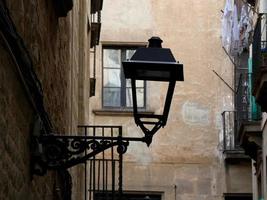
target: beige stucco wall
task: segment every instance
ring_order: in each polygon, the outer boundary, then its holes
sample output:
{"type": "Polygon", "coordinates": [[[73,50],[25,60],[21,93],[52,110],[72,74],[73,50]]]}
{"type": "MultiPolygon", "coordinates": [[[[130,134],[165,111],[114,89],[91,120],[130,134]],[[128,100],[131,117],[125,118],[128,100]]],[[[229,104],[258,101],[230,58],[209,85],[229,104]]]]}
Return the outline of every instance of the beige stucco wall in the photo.
{"type": "MultiPolygon", "coordinates": [[[[125,162],[124,173],[124,189],[138,191],[155,191],[162,192],[164,200],[174,199],[175,192],[173,188],[177,185],[176,200],[199,199],[222,199],[222,193],[226,192],[224,162],[221,158],[220,143],[222,132],[221,113],[225,110],[233,110],[233,95],[230,89],[214,74],[212,69],[222,76],[229,85],[233,85],[233,67],[229,59],[223,51],[220,41],[220,20],[224,2],[211,0],[205,1],[183,1],[171,0],[167,1],[153,0],[104,0],[102,19],[101,43],[97,51],[97,62],[96,75],[97,81],[96,96],[90,99],[90,110],[102,109],[101,101],[102,81],[101,44],[139,44],[144,43],[152,36],[160,36],[163,41],[163,47],[170,48],[177,60],[184,64],[184,82],[177,82],[168,120],[166,127],[158,132],[149,148],[144,144],[132,142],[124,158],[125,162]]],[[[123,125],[123,135],[132,136],[141,136],[142,132],[136,126],[132,117],[128,116],[105,116],[92,114],[90,118],[90,124],[115,125],[123,125]]],[[[147,84],[147,109],[157,112],[159,103],[162,103],[165,94],[162,87],[157,84],[147,84]]]]}
{"type": "Polygon", "coordinates": [[[227,164],[225,169],[226,175],[226,189],[228,193],[244,193],[244,192],[248,193],[252,193],[252,176],[251,165],[252,165],[251,161],[247,160],[240,160],[235,162],[229,163],[227,164]]]}

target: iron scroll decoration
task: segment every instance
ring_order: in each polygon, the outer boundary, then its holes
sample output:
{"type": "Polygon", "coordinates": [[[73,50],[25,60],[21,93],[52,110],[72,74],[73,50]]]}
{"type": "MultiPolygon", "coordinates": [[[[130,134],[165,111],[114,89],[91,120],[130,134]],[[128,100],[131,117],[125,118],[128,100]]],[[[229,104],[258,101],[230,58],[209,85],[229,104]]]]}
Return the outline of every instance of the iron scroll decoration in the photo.
{"type": "Polygon", "coordinates": [[[40,118],[37,118],[32,131],[31,144],[31,168],[32,174],[34,174],[42,176],[46,174],[47,170],[65,170],[79,164],[84,163],[98,154],[106,150],[111,148],[115,148],[121,157],[127,151],[130,141],[141,142],[145,142],[145,137],[122,137],[122,126],[78,126],[78,128],[83,128],[85,132],[83,133],[86,135],[70,135],[72,136],[50,134],[46,133],[40,118]],[[101,136],[94,133],[101,129],[101,136]],[[107,135],[105,135],[105,130],[107,130],[107,135]]]}
{"type": "Polygon", "coordinates": [[[117,152],[120,154],[124,154],[127,150],[129,144],[129,140],[141,141],[137,138],[130,138],[126,139],[120,136],[116,137],[104,137],[82,136],[70,136],[48,135],[44,135],[39,138],[38,144],[42,144],[42,151],[41,155],[35,155],[35,163],[33,167],[33,173],[40,175],[44,175],[48,169],[52,169],[56,170],[63,169],[67,169],[81,163],[85,163],[86,161],[99,153],[104,151],[112,147],[117,147],[117,152]]]}

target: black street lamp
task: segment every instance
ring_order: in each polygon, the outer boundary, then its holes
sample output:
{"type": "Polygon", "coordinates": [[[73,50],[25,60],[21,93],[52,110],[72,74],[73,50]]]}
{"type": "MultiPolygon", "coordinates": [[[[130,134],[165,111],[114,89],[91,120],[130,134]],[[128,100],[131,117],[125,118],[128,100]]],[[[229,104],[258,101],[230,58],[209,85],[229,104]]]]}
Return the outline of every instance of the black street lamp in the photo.
{"type": "Polygon", "coordinates": [[[79,126],[85,128],[84,135],[76,136],[57,135],[44,131],[45,124],[39,119],[36,122],[33,131],[33,137],[31,146],[32,150],[32,165],[33,173],[40,175],[44,175],[48,169],[53,169],[57,170],[62,169],[66,169],[85,162],[100,153],[106,150],[117,146],[117,152],[121,155],[125,153],[130,142],[145,142],[148,146],[151,144],[153,136],[160,128],[165,126],[167,121],[169,111],[174,90],[176,81],[183,81],[183,65],[177,63],[170,50],[166,48],[161,47],[162,40],[157,37],[152,37],[147,48],[139,48],[135,53],[130,60],[123,62],[123,66],[125,77],[131,79],[133,99],[133,106],[135,123],[140,126],[145,135],[144,137],[126,137],[122,136],[122,127],[110,126],[79,126]],[[156,81],[167,82],[169,86],[167,92],[163,112],[161,115],[153,114],[143,114],[138,112],[137,104],[136,85],[136,80],[156,81]],[[101,135],[96,135],[97,129],[101,129],[101,135]],[[112,134],[109,136],[104,136],[106,131],[112,134]],[[117,136],[112,135],[115,131],[119,133],[117,136]],[[147,126],[152,126],[152,128],[148,130],[147,126]],[[87,134],[92,131],[92,136],[87,134]]]}
{"type": "Polygon", "coordinates": [[[183,68],[183,64],[179,64],[175,59],[170,49],[161,47],[162,40],[158,37],[153,37],[149,39],[149,43],[148,47],[144,47],[137,49],[131,59],[123,62],[123,68],[126,79],[131,79],[133,102],[133,107],[135,123],[141,128],[145,135],[145,141],[148,146],[151,144],[153,135],[162,127],[166,125],[167,120],[175,86],[176,81],[184,81],[183,68]],[[168,88],[166,96],[165,101],[163,112],[161,115],[153,114],[143,114],[138,111],[137,103],[136,86],[136,80],[153,81],[168,82],[168,88]],[[151,129],[147,128],[147,126],[151,126],[152,125],[151,129]]]}

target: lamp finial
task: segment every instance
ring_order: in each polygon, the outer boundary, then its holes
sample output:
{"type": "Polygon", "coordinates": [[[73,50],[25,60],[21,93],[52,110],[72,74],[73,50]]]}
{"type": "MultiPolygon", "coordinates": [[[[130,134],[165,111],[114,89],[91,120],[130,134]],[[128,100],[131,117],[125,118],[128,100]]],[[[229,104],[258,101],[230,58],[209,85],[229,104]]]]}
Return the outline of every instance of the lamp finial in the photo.
{"type": "Polygon", "coordinates": [[[163,41],[159,38],[161,37],[152,36],[154,37],[152,37],[148,40],[149,42],[148,47],[151,48],[162,48],[161,42],[162,44],[163,41]]]}

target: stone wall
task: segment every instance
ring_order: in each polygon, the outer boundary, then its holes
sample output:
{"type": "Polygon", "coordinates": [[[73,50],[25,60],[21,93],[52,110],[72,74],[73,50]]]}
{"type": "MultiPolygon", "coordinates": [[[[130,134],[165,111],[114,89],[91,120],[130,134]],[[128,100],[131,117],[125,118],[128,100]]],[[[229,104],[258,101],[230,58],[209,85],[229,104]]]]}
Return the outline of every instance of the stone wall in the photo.
{"type": "Polygon", "coordinates": [[[0,75],[1,79],[0,86],[1,95],[0,99],[1,119],[0,117],[1,136],[0,134],[1,141],[0,150],[1,154],[0,159],[1,172],[0,185],[0,199],[51,199],[53,192],[53,185],[54,181],[51,179],[51,175],[44,177],[39,177],[33,180],[30,169],[30,134],[34,117],[34,112],[32,107],[29,103],[24,90],[17,74],[16,67],[12,62],[11,58],[7,51],[3,46],[3,42],[1,39],[1,48],[0,75]]]}
{"type": "Polygon", "coordinates": [[[56,131],[61,132],[67,131],[66,128],[68,121],[66,121],[67,111],[69,110],[67,102],[68,100],[68,88],[70,87],[69,78],[69,72],[71,68],[70,59],[70,42],[71,35],[70,28],[70,18],[58,18],[55,14],[54,6],[52,1],[38,1],[25,0],[21,1],[7,1],[7,4],[10,11],[10,14],[14,22],[18,32],[21,36],[32,58],[35,70],[42,84],[44,92],[44,98],[45,106],[50,116],[56,131]]]}
{"type": "MultiPolygon", "coordinates": [[[[262,189],[265,199],[267,196],[267,187],[266,189],[267,183],[267,178],[266,180],[267,174],[267,141],[267,114],[265,113],[263,113],[262,116],[262,131],[263,147],[262,152],[263,156],[262,165],[262,185],[263,191],[262,189]]],[[[257,193],[254,189],[253,192],[254,196],[257,193]]],[[[256,176],[254,173],[254,177],[256,180],[256,176]]],[[[256,185],[255,183],[254,185],[256,185]]]]}
{"type": "MultiPolygon", "coordinates": [[[[9,0],[6,1],[10,14],[18,33],[21,37],[32,59],[34,69],[42,85],[44,97],[44,106],[49,115],[54,128],[54,132],[60,134],[77,134],[77,125],[83,123],[87,115],[86,108],[79,109],[79,105],[87,105],[84,101],[87,94],[84,85],[88,86],[88,80],[84,78],[89,73],[87,63],[87,46],[80,50],[80,43],[89,43],[87,28],[88,11],[90,11],[88,1],[74,1],[74,5],[73,9],[66,18],[59,18],[56,16],[53,1],[47,0],[36,1],[34,0],[9,0]],[[83,97],[79,99],[79,93],[84,93],[83,97]],[[83,85],[79,80],[86,81],[83,85]],[[80,17],[84,19],[81,24],[80,17]],[[78,116],[82,116],[80,122],[78,116]]],[[[56,173],[51,171],[43,177],[36,176],[32,176],[30,169],[30,135],[34,119],[36,114],[28,98],[14,64],[2,40],[0,40],[0,57],[0,108],[1,112],[0,117],[0,165],[1,169],[0,188],[0,199],[50,199],[56,198],[56,188],[57,186],[56,173]]],[[[83,167],[74,167],[71,171],[73,179],[73,199],[82,199],[83,193],[83,167]]]]}
{"type": "Polygon", "coordinates": [[[226,171],[226,189],[228,193],[244,193],[245,190],[248,193],[252,193],[252,186],[251,181],[252,183],[251,163],[250,160],[242,160],[244,161],[235,162],[226,164],[225,173],[226,171]]]}

